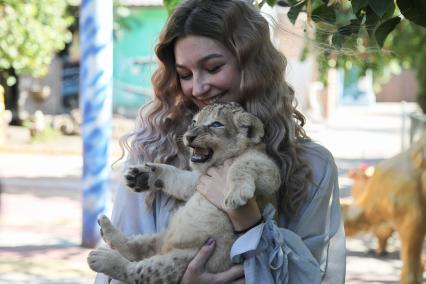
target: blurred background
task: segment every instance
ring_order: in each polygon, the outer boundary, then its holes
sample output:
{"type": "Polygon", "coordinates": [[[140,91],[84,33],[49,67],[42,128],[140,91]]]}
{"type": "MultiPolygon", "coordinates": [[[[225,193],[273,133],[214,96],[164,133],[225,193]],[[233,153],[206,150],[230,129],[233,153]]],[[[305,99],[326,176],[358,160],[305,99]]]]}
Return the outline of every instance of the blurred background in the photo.
{"type": "MultiPolygon", "coordinates": [[[[109,215],[115,188],[121,179],[120,162],[113,168],[112,163],[121,157],[119,138],[132,131],[138,108],[150,100],[152,89],[150,78],[157,65],[153,50],[160,31],[177,1],[145,0],[84,1],[74,0],[0,0],[0,283],[92,283],[95,274],[86,265],[86,255],[99,239],[94,216],[103,212],[109,215]],[[101,177],[91,178],[91,167],[98,165],[102,165],[101,177]],[[104,130],[87,135],[96,126],[104,130]],[[93,179],[103,185],[93,189],[93,179]],[[100,101],[98,112],[91,102],[100,101]],[[104,152],[92,152],[100,144],[104,152]],[[103,81],[106,86],[97,88],[103,81]],[[99,24],[94,29],[91,22],[99,24]]],[[[306,131],[311,138],[325,146],[334,154],[339,171],[341,198],[353,199],[351,191],[354,182],[349,173],[356,169],[366,169],[405,151],[422,138],[426,120],[426,25],[424,17],[426,6],[419,1],[356,1],[332,0],[290,1],[255,1],[271,24],[272,40],[288,59],[286,78],[295,90],[300,109],[307,117],[306,131]]],[[[395,283],[399,281],[402,264],[400,257],[401,244],[397,232],[390,236],[385,253],[376,254],[377,242],[373,233],[367,229],[362,233],[347,238],[347,283],[395,283]]],[[[422,256],[426,256],[426,244],[423,240],[422,256]]],[[[426,272],[421,281],[426,284],[426,272]]]]}

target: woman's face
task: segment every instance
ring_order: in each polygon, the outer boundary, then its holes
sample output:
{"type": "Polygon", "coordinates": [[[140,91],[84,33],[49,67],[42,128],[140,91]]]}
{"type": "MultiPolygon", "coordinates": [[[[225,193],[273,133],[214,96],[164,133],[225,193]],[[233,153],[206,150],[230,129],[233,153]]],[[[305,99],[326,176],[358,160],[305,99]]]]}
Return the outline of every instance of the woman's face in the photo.
{"type": "Polygon", "coordinates": [[[176,65],[176,70],[182,91],[184,96],[191,99],[200,109],[208,104],[215,102],[241,102],[242,98],[240,91],[241,72],[236,59],[230,51],[219,42],[210,38],[199,36],[188,36],[178,40],[175,45],[174,49],[176,65]]]}

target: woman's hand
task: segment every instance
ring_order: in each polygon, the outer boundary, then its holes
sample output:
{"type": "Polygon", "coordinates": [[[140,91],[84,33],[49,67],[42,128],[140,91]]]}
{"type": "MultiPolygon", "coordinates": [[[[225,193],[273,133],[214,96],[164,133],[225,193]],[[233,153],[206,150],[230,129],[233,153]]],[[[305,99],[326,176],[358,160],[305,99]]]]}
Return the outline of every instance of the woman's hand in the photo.
{"type": "Polygon", "coordinates": [[[243,265],[236,265],[232,266],[229,270],[223,272],[217,273],[209,273],[205,271],[205,266],[208,260],[213,252],[215,247],[215,243],[213,239],[209,239],[209,240],[199,251],[192,261],[190,262],[181,282],[183,284],[245,284],[243,265]]]}
{"type": "Polygon", "coordinates": [[[230,219],[235,231],[240,231],[250,227],[261,219],[261,215],[260,210],[255,199],[255,198],[250,199],[247,204],[236,209],[229,209],[222,206],[224,197],[227,191],[227,184],[226,179],[229,168],[232,164],[233,160],[230,159],[225,161],[224,165],[219,167],[213,167],[208,170],[206,174],[200,177],[199,183],[197,186],[197,191],[199,192],[218,208],[226,212],[230,219]]]}

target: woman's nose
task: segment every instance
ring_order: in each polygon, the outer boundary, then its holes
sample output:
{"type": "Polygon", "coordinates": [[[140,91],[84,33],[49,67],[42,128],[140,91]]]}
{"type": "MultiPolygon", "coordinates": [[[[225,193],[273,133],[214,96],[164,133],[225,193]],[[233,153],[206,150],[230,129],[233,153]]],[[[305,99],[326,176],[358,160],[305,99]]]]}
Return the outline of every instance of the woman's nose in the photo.
{"type": "Polygon", "coordinates": [[[196,97],[202,96],[204,94],[209,90],[209,87],[205,79],[200,76],[194,76],[193,80],[192,93],[193,96],[196,97]]]}

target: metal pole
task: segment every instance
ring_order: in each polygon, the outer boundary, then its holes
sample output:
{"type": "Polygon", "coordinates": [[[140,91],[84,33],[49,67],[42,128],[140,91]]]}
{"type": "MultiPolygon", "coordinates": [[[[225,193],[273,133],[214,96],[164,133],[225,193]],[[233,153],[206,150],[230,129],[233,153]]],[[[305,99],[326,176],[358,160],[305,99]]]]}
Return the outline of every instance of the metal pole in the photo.
{"type": "Polygon", "coordinates": [[[109,154],[110,150],[109,143],[111,135],[112,99],[112,30],[113,20],[112,11],[113,7],[112,0],[82,0],[80,8],[80,45],[81,49],[80,62],[80,107],[83,117],[82,127],[83,149],[83,213],[82,246],[91,248],[95,247],[100,239],[99,228],[97,222],[98,215],[105,213],[110,200],[109,181],[110,175],[109,154]]]}

